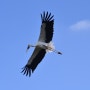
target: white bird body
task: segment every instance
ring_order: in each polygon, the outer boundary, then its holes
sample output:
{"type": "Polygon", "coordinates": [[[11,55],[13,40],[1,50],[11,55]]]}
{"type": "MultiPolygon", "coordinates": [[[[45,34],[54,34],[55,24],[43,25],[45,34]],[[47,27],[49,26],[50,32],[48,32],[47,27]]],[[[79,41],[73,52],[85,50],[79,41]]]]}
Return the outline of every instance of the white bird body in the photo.
{"type": "Polygon", "coordinates": [[[27,48],[27,50],[31,47],[35,47],[33,54],[32,54],[27,63],[23,69],[22,72],[25,72],[23,73],[27,75],[25,76],[29,75],[30,76],[33,71],[34,73],[34,71],[38,65],[42,60],[44,57],[47,51],[48,52],[54,52],[58,54],[62,54],[62,53],[57,51],[56,49],[55,51],[55,48],[52,42],[53,32],[54,31],[53,28],[54,21],[53,17],[55,17],[50,15],[52,14],[47,12],[45,15],[45,11],[42,15],[41,13],[41,18],[42,22],[40,35],[37,43],[35,44],[37,45],[31,45],[29,44],[27,48]]]}
{"type": "Polygon", "coordinates": [[[52,52],[55,48],[52,42],[47,43],[39,41],[36,45],[37,46],[42,48],[46,50],[46,52],[52,52]]]}

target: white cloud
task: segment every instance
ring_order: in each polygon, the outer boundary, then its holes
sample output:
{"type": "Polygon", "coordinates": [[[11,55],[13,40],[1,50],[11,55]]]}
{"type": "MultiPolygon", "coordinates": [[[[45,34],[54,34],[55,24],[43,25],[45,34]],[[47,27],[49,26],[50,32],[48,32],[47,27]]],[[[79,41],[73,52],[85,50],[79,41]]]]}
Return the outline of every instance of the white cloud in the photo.
{"type": "Polygon", "coordinates": [[[80,21],[70,26],[70,29],[73,30],[89,30],[90,28],[90,21],[86,20],[82,20],[84,21],[80,21]]]}

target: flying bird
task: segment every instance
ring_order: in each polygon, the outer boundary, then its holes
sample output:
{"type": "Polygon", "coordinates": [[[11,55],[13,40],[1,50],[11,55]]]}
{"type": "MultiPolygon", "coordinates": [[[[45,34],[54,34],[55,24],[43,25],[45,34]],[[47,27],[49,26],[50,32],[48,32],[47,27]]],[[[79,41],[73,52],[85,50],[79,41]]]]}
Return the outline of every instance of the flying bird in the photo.
{"type": "Polygon", "coordinates": [[[42,60],[47,52],[54,52],[58,54],[62,54],[62,53],[56,50],[55,49],[54,44],[53,46],[52,40],[54,29],[53,27],[54,23],[54,18],[53,20],[54,15],[50,15],[52,14],[47,12],[45,13],[44,11],[41,15],[41,20],[42,22],[41,26],[41,30],[40,35],[38,41],[36,45],[31,45],[29,44],[27,48],[27,50],[31,47],[35,47],[33,54],[32,54],[27,63],[22,69],[23,69],[22,72],[24,74],[27,76],[27,75],[31,76],[31,72],[32,74],[38,65],[42,60]]]}

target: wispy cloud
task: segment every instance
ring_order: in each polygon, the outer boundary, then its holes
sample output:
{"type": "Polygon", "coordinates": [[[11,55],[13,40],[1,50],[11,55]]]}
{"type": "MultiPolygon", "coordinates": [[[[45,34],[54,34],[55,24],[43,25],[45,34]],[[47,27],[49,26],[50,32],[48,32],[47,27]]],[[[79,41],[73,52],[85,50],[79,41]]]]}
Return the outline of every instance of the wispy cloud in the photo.
{"type": "Polygon", "coordinates": [[[90,28],[90,21],[86,20],[82,20],[84,21],[80,21],[70,26],[71,31],[72,30],[77,30],[75,31],[80,30],[89,30],[90,28]]]}

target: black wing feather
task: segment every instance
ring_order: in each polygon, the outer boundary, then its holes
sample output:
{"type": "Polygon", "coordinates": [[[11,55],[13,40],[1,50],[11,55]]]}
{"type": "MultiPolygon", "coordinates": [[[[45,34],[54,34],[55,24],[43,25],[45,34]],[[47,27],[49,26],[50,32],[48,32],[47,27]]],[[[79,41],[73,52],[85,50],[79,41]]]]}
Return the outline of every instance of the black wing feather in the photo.
{"type": "Polygon", "coordinates": [[[48,16],[47,20],[50,18],[51,14],[51,12],[48,16]]]}
{"type": "Polygon", "coordinates": [[[32,57],[37,52],[38,49],[39,51],[33,59],[30,58],[27,64],[25,65],[25,67],[22,68],[23,70],[22,70],[23,74],[26,74],[26,76],[29,75],[30,77],[31,73],[33,73],[39,63],[42,61],[43,58],[44,58],[46,51],[45,49],[37,48],[37,47],[35,49],[32,55],[32,57]],[[31,62],[30,62],[31,61],[31,62]],[[30,63],[29,62],[30,62],[30,63]]]}
{"type": "Polygon", "coordinates": [[[46,14],[46,19],[44,20],[47,20],[48,16],[48,11],[46,14]]]}
{"type": "Polygon", "coordinates": [[[46,15],[44,11],[42,15],[41,13],[42,25],[42,27],[44,23],[46,25],[44,31],[45,29],[45,42],[48,43],[52,40],[53,34],[53,30],[54,32],[53,27],[54,21],[53,17],[55,16],[51,16],[51,12],[50,15],[47,11],[46,15]]]}

